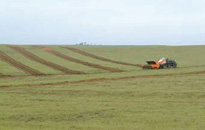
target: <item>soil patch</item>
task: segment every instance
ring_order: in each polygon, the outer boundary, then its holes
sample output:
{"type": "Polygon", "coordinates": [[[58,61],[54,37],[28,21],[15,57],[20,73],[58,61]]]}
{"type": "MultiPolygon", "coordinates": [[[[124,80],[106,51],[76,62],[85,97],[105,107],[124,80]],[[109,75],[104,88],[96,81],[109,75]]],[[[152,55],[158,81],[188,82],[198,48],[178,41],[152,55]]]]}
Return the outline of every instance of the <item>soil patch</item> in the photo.
{"type": "Polygon", "coordinates": [[[142,67],[140,66],[142,65],[129,63],[118,61],[113,60],[102,57],[89,53],[75,48],[67,47],[62,47],[65,48],[71,51],[78,53],[82,55],[96,59],[103,61],[114,63],[124,65],[131,66],[135,66],[142,67]]]}
{"type": "Polygon", "coordinates": [[[81,64],[87,66],[99,69],[105,70],[111,72],[122,72],[122,70],[116,68],[106,67],[101,65],[95,64],[80,60],[74,58],[69,56],[53,50],[49,50],[47,49],[45,50],[44,48],[45,51],[50,52],[50,53],[66,60],[69,61],[81,64]]]}
{"type": "Polygon", "coordinates": [[[17,61],[12,58],[5,53],[1,51],[0,52],[0,58],[1,60],[6,62],[18,69],[19,69],[29,74],[34,75],[45,75],[39,71],[32,68],[23,64],[23,63],[17,61]]]}
{"type": "MultiPolygon", "coordinates": [[[[134,76],[123,77],[107,78],[98,78],[88,79],[76,81],[68,81],[53,83],[48,83],[34,84],[30,84],[18,85],[20,86],[29,87],[46,86],[50,86],[63,85],[76,84],[81,83],[96,82],[113,81],[127,80],[131,79],[142,78],[149,78],[166,77],[179,76],[196,75],[201,74],[205,74],[205,71],[194,71],[196,72],[184,73],[179,73],[169,74],[165,74],[149,75],[144,75],[140,76],[142,75],[134,76]]],[[[7,86],[3,85],[5,86],[0,86],[0,88],[17,87],[19,86],[7,86]]]]}
{"type": "Polygon", "coordinates": [[[25,49],[18,46],[9,46],[10,48],[20,53],[26,57],[32,60],[40,63],[50,67],[54,69],[62,72],[68,74],[85,74],[82,72],[78,71],[69,69],[54,63],[43,59],[26,50],[25,49]]]}

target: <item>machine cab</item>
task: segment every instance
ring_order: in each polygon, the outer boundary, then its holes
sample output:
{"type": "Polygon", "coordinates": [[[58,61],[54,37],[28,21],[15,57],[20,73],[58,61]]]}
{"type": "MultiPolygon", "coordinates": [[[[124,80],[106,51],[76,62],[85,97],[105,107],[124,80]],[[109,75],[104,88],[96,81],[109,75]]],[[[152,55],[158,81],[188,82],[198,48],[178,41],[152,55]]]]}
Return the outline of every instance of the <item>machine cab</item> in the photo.
{"type": "Polygon", "coordinates": [[[156,63],[159,64],[165,64],[167,59],[166,58],[162,58],[156,63]]]}

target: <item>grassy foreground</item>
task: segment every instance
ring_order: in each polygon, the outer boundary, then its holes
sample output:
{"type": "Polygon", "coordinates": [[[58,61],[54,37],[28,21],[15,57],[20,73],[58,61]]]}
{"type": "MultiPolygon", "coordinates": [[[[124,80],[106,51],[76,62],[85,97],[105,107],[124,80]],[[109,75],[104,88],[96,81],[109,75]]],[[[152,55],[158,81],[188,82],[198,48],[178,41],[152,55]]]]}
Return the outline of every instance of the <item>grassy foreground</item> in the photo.
{"type": "Polygon", "coordinates": [[[201,130],[205,127],[205,86],[205,75],[197,75],[193,76],[183,76],[171,77],[138,79],[117,81],[97,82],[68,85],[39,87],[14,87],[1,89],[0,94],[0,130],[10,129],[16,130],[41,129],[53,130],[60,129],[105,130],[122,130],[126,129],[135,130],[137,129],[142,130],[201,130]]]}
{"type": "Polygon", "coordinates": [[[47,66],[35,62],[19,54],[5,46],[0,46],[0,50],[19,61],[23,62],[27,61],[25,64],[44,73],[53,74],[59,74],[61,75],[39,76],[27,76],[27,74],[0,60],[0,73],[4,75],[12,75],[17,77],[0,77],[0,130],[54,130],[58,129],[81,130],[174,130],[203,130],[205,127],[205,73],[191,73],[194,72],[203,72],[205,69],[204,46],[182,47],[76,47],[91,53],[103,56],[115,60],[120,60],[126,62],[140,64],[151,59],[155,60],[162,57],[170,57],[177,60],[180,68],[168,70],[141,70],[140,68],[120,65],[100,61],[71,52],[56,46],[48,46],[51,48],[76,58],[110,67],[114,67],[127,71],[116,73],[111,73],[80,65],[76,66],[76,64],[51,55],[48,53],[30,46],[22,46],[26,49],[42,58],[56,63],[60,62],[62,66],[91,73],[83,75],[66,75],[56,70],[53,70],[47,66]],[[70,84],[54,84],[57,83],[68,82],[100,78],[132,77],[133,76],[140,76],[134,78],[119,80],[110,80],[86,82],[70,84]],[[162,75],[157,77],[152,77],[149,75],[162,75]],[[172,74],[174,75],[164,76],[167,74],[172,74]],[[36,86],[29,86],[34,84],[36,86]]]}

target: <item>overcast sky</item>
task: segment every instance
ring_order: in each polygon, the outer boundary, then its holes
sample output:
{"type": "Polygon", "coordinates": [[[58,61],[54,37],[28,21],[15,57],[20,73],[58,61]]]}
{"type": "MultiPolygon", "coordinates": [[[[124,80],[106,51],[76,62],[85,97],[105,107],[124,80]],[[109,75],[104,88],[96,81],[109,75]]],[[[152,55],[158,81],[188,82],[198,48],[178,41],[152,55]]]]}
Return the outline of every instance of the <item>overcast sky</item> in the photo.
{"type": "Polygon", "coordinates": [[[83,42],[108,45],[200,45],[205,44],[205,0],[0,0],[0,43],[25,44],[73,44],[83,42]]]}

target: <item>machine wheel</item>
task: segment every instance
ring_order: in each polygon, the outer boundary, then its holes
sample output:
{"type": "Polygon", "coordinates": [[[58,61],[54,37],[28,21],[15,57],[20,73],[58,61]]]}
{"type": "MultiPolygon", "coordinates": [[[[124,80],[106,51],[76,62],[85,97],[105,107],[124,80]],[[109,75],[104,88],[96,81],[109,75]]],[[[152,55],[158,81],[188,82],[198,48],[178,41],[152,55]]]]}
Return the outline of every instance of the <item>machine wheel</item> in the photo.
{"type": "Polygon", "coordinates": [[[167,65],[167,68],[176,68],[176,65],[172,63],[171,63],[167,65]]]}
{"type": "Polygon", "coordinates": [[[164,68],[161,64],[159,68],[159,69],[163,69],[164,68]]]}
{"type": "Polygon", "coordinates": [[[176,68],[177,66],[176,62],[173,60],[167,60],[167,68],[176,68]]]}

